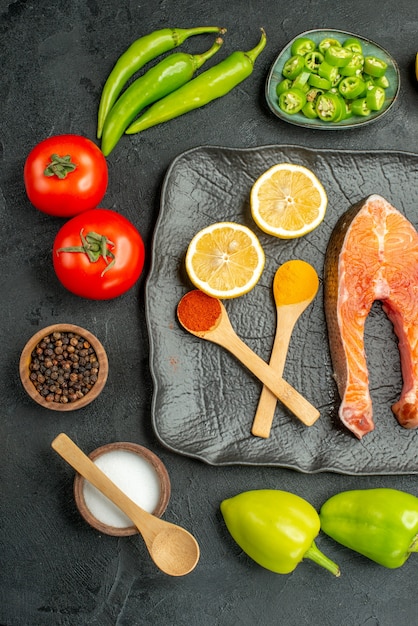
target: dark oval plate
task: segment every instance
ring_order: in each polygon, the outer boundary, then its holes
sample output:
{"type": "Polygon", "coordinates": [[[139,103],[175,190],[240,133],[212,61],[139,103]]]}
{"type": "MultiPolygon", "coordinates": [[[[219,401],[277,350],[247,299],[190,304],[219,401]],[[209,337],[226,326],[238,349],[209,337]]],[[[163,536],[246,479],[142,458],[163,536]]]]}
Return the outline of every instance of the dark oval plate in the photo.
{"type": "Polygon", "coordinates": [[[301,127],[325,130],[338,130],[354,128],[376,121],[389,111],[395,102],[400,88],[400,73],[396,62],[387,51],[377,44],[356,34],[339,30],[323,30],[316,29],[300,33],[286,45],[275,60],[271,68],[266,82],[265,95],[269,108],[276,116],[285,121],[301,127]],[[284,64],[291,57],[291,47],[294,41],[300,37],[307,37],[311,39],[318,45],[323,38],[334,38],[343,43],[347,38],[355,37],[361,42],[364,55],[372,55],[384,60],[388,66],[386,73],[390,85],[386,90],[386,97],[385,102],[381,110],[373,112],[365,117],[352,116],[337,123],[327,122],[316,119],[310,119],[301,113],[291,114],[285,113],[279,106],[276,92],[276,88],[283,78],[282,72],[284,64]]]}
{"type": "Polygon", "coordinates": [[[150,345],[150,367],[154,383],[152,424],[159,441],[173,451],[216,465],[239,464],[279,466],[307,472],[332,471],[347,474],[395,474],[418,473],[418,432],[401,428],[390,407],[399,397],[402,385],[396,335],[378,303],[373,308],[366,322],[365,339],[376,428],[360,441],[342,426],[338,416],[339,400],[330,360],[322,290],[324,256],[331,232],[339,216],[356,202],[373,193],[379,193],[401,211],[416,226],[418,222],[418,155],[399,152],[310,149],[296,146],[266,146],[249,149],[199,147],[179,155],[169,168],[163,185],[160,212],[153,237],[151,267],[147,280],[145,305],[150,345]],[[259,283],[247,295],[224,302],[237,334],[256,352],[268,362],[275,332],[276,314],[272,291],[273,278],[278,266],[291,259],[302,259],[314,266],[320,278],[320,288],[315,299],[295,324],[283,377],[320,410],[320,417],[312,427],[305,427],[278,402],[269,440],[253,437],[251,429],[262,386],[226,349],[188,334],[177,321],[176,310],[180,298],[192,287],[185,272],[184,259],[188,244],[197,231],[217,221],[236,221],[255,229],[266,255],[266,264],[259,283]],[[318,176],[327,191],[329,202],[324,221],[313,231],[300,239],[280,240],[258,230],[250,216],[249,195],[254,181],[272,165],[286,161],[306,166],[318,176]]]}

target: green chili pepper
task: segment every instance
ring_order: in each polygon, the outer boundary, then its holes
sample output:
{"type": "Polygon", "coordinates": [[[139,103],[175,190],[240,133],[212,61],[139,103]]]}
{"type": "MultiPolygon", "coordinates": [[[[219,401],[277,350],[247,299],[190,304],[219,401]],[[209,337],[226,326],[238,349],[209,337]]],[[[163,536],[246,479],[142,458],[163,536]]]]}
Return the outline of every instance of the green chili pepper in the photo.
{"type": "Polygon", "coordinates": [[[374,85],[380,87],[384,88],[382,89],[387,89],[389,86],[389,80],[386,75],[384,75],[380,77],[374,79],[374,85]]]}
{"type": "Polygon", "coordinates": [[[308,80],[309,85],[315,88],[317,88],[326,91],[330,89],[331,87],[331,81],[328,79],[320,76],[316,74],[311,74],[308,80]]]}
{"type": "Polygon", "coordinates": [[[305,66],[312,72],[317,72],[319,66],[324,60],[324,56],[318,51],[314,50],[314,51],[309,52],[304,56],[305,60],[305,66]]]}
{"type": "Polygon", "coordinates": [[[367,105],[367,102],[365,97],[359,99],[353,100],[351,107],[351,112],[352,110],[353,115],[365,117],[371,113],[371,111],[367,105]]]}
{"type": "Polygon", "coordinates": [[[328,80],[333,84],[338,80],[339,76],[339,71],[337,66],[331,65],[326,61],[323,61],[318,68],[318,74],[319,76],[328,80]]]}
{"type": "Polygon", "coordinates": [[[323,93],[324,93],[322,89],[311,87],[308,91],[306,95],[307,102],[315,102],[319,96],[323,93]]]}
{"type": "Polygon", "coordinates": [[[310,88],[306,94],[306,104],[302,108],[302,112],[306,117],[310,119],[314,119],[318,117],[316,110],[316,105],[318,97],[324,92],[317,88],[310,88]]]}
{"type": "Polygon", "coordinates": [[[354,53],[352,58],[346,66],[340,68],[340,72],[342,76],[347,76],[360,75],[363,70],[364,58],[362,54],[354,53]]]}
{"type": "Polygon", "coordinates": [[[348,491],[337,494],[324,503],[320,511],[321,527],[325,533],[341,544],[388,568],[399,568],[404,564],[412,552],[418,552],[418,498],[411,494],[393,489],[383,488],[348,491]]]}
{"type": "Polygon", "coordinates": [[[355,99],[364,93],[365,87],[365,82],[358,76],[354,76],[350,77],[346,77],[341,80],[338,86],[338,90],[343,97],[347,99],[355,99]]]}
{"type": "Polygon", "coordinates": [[[325,38],[312,48],[309,38],[301,37],[294,41],[291,47],[291,57],[284,64],[282,71],[282,79],[278,86],[276,92],[279,99],[284,92],[288,92],[287,97],[283,96],[281,108],[292,114],[299,111],[308,118],[313,119],[317,117],[324,121],[339,122],[353,115],[367,116],[373,111],[379,111],[384,105],[385,95],[380,91],[389,88],[389,81],[385,74],[387,63],[378,57],[363,56],[362,43],[355,37],[349,37],[343,43],[332,37],[325,38]],[[309,98],[300,108],[301,102],[291,90],[295,88],[307,94],[311,88],[319,89],[324,92],[319,102],[315,98],[315,108],[309,98]],[[302,68],[302,57],[305,61],[302,68]]]}
{"type": "Polygon", "coordinates": [[[325,55],[326,50],[331,46],[342,47],[342,45],[340,41],[334,38],[325,38],[318,43],[318,47],[321,53],[325,55]]]}
{"type": "Polygon", "coordinates": [[[362,54],[362,45],[360,41],[356,38],[348,38],[348,39],[344,41],[343,46],[344,48],[348,48],[349,50],[355,54],[362,54]]]}
{"type": "Polygon", "coordinates": [[[320,523],[318,513],[306,500],[294,494],[284,491],[267,489],[244,492],[222,502],[220,508],[228,530],[235,541],[248,556],[263,567],[276,573],[285,574],[292,572],[304,558],[309,558],[335,575],[341,575],[338,566],[322,553],[317,547],[314,541],[320,530],[320,523]]]}
{"type": "Polygon", "coordinates": [[[366,103],[368,108],[373,111],[378,111],[382,108],[385,101],[385,91],[382,87],[374,86],[367,90],[366,99],[366,103]]]}
{"type": "Polygon", "coordinates": [[[286,91],[291,88],[293,82],[289,79],[284,79],[277,84],[276,89],[276,94],[278,97],[285,91],[286,91]]]}
{"type": "Polygon", "coordinates": [[[300,55],[292,55],[284,64],[282,71],[284,77],[289,79],[294,80],[299,73],[301,72],[304,67],[305,63],[304,57],[300,55]]]}
{"type": "Polygon", "coordinates": [[[299,55],[304,56],[311,51],[315,50],[316,45],[314,41],[306,37],[300,37],[295,40],[291,46],[291,55],[299,55]]]}
{"type": "Polygon", "coordinates": [[[362,93],[361,97],[366,97],[368,91],[374,87],[375,86],[374,81],[371,77],[367,77],[367,75],[363,75],[363,79],[365,83],[365,88],[363,94],[362,93]]]}
{"type": "Polygon", "coordinates": [[[347,48],[340,46],[330,45],[325,52],[325,61],[333,66],[342,67],[348,64],[353,57],[353,53],[347,48]]]}
{"type": "Polygon", "coordinates": [[[345,115],[345,105],[340,97],[335,93],[329,91],[322,94],[317,98],[316,111],[318,116],[322,121],[329,122],[334,122],[341,121],[345,115]]]}
{"type": "Polygon", "coordinates": [[[292,84],[292,88],[300,89],[300,90],[304,91],[308,91],[309,87],[308,81],[310,76],[311,72],[303,70],[302,70],[297,77],[293,80],[292,84]]]}
{"type": "Polygon", "coordinates": [[[309,119],[314,119],[318,117],[316,110],[316,103],[313,101],[307,101],[305,105],[302,108],[302,113],[309,119]]]}
{"type": "Polygon", "coordinates": [[[107,115],[127,81],[141,68],[148,62],[180,45],[189,37],[196,35],[214,32],[224,34],[226,29],[218,27],[198,27],[187,29],[169,28],[157,30],[138,39],[121,55],[108,77],[103,89],[99,106],[97,135],[99,139],[102,133],[104,122],[107,115]]]}
{"type": "Polygon", "coordinates": [[[299,89],[291,87],[293,88],[283,92],[279,97],[279,107],[286,113],[291,115],[299,112],[303,107],[306,103],[306,97],[305,92],[299,89]]]}
{"type": "Polygon", "coordinates": [[[370,56],[366,56],[364,60],[364,72],[370,76],[379,78],[385,74],[387,67],[387,63],[383,60],[376,57],[370,56]]]}
{"type": "Polygon", "coordinates": [[[351,109],[348,105],[349,100],[346,101],[337,90],[336,95],[340,102],[341,108],[339,113],[335,119],[332,121],[337,122],[338,122],[344,119],[345,119],[351,115],[351,109]]]}
{"type": "Polygon", "coordinates": [[[264,29],[261,29],[262,33],[260,40],[255,48],[247,52],[236,51],[218,64],[202,73],[175,91],[171,93],[152,105],[136,120],[127,128],[126,133],[131,134],[137,133],[156,125],[178,117],[188,112],[201,107],[210,102],[227,94],[236,86],[252,74],[255,60],[264,48],[266,44],[266,35],[264,29]]]}
{"type": "Polygon", "coordinates": [[[116,102],[107,115],[103,128],[101,149],[105,157],[109,155],[129,125],[140,111],[150,104],[158,100],[187,82],[192,78],[194,73],[210,58],[218,51],[224,41],[218,37],[213,46],[205,53],[194,55],[180,52],[171,54],[131,84],[116,102]]]}

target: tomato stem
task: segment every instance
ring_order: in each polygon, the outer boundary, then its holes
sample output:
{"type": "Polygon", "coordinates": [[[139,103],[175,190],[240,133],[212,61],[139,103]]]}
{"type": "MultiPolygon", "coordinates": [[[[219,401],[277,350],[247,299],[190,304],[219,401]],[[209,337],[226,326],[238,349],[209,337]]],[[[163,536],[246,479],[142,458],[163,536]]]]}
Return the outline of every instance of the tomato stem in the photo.
{"type": "Polygon", "coordinates": [[[101,277],[115,264],[115,256],[109,247],[114,247],[115,244],[106,237],[93,231],[84,236],[83,229],[80,232],[81,246],[70,246],[57,249],[57,256],[61,252],[76,252],[86,254],[91,262],[97,262],[101,258],[105,261],[106,266],[102,272],[101,277]]]}
{"type": "Polygon", "coordinates": [[[71,155],[66,155],[62,157],[54,153],[50,157],[50,162],[44,171],[44,175],[48,177],[56,176],[60,179],[66,178],[67,174],[74,171],[77,167],[77,165],[71,161],[71,155]]]}

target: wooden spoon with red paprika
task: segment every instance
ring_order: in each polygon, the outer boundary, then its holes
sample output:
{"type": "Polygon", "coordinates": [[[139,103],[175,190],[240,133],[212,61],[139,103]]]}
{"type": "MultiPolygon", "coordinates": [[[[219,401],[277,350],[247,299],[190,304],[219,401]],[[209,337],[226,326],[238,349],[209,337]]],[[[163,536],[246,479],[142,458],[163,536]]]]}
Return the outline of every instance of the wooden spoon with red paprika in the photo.
{"type": "Polygon", "coordinates": [[[255,353],[239,338],[233,329],[224,305],[221,301],[205,294],[199,290],[193,290],[184,295],[178,304],[177,315],[180,323],[187,331],[196,336],[222,346],[230,352],[258,378],[262,383],[266,385],[283,404],[303,423],[308,426],[313,425],[320,415],[319,411],[312,405],[296,390],[282,378],[277,376],[277,372],[255,353]]]}

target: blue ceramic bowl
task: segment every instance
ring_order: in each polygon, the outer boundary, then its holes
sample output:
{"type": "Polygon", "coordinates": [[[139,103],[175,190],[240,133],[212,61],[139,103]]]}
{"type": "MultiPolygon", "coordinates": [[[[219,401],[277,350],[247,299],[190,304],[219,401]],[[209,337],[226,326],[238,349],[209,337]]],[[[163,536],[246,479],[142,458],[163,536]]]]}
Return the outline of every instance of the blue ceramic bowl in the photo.
{"type": "Polygon", "coordinates": [[[265,95],[269,107],[276,116],[285,121],[295,125],[307,128],[326,130],[339,130],[359,127],[378,120],[390,110],[394,104],[398,95],[400,87],[400,76],[397,64],[387,51],[377,44],[356,34],[339,30],[319,30],[315,29],[301,33],[287,44],[275,60],[270,70],[266,83],[265,95]],[[356,38],[361,42],[364,56],[371,55],[384,60],[387,64],[386,76],[389,82],[389,86],[386,90],[386,97],[383,107],[378,111],[373,111],[366,117],[353,116],[335,123],[322,121],[317,118],[309,119],[303,113],[288,114],[279,107],[278,98],[276,94],[276,88],[283,78],[282,71],[285,63],[291,56],[291,48],[294,41],[302,36],[312,39],[318,45],[324,38],[334,38],[342,43],[349,38],[356,38]]]}

